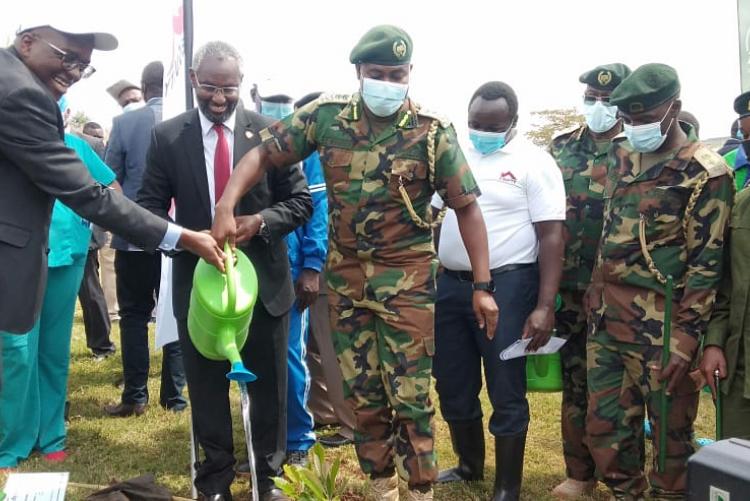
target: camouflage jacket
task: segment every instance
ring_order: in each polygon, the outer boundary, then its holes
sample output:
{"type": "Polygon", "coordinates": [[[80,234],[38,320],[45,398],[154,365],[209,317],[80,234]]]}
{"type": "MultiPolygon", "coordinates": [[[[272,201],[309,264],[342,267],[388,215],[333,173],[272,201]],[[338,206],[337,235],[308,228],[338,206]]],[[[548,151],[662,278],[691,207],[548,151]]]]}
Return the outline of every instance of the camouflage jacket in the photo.
{"type": "Polygon", "coordinates": [[[604,223],[592,283],[593,289],[590,333],[602,328],[621,342],[654,345],[661,345],[664,308],[664,285],[657,279],[656,270],[664,276],[672,274],[675,284],[673,300],[671,351],[689,361],[695,355],[700,336],[704,333],[721,279],[723,250],[734,193],[733,182],[729,168],[721,157],[700,143],[690,128],[688,142],[646,170],[641,169],[641,157],[624,138],[616,138],[610,151],[608,173],[604,196],[605,202],[604,223]],[[648,254],[652,257],[655,268],[649,266],[640,241],[642,227],[648,254]]]}
{"type": "Polygon", "coordinates": [[[329,201],[329,249],[326,275],[330,289],[355,301],[367,301],[369,306],[391,300],[398,295],[412,291],[419,295],[418,300],[431,301],[434,297],[435,252],[430,229],[419,228],[409,215],[398,189],[403,182],[417,214],[427,221],[431,197],[436,190],[450,208],[458,209],[474,201],[480,192],[457,141],[455,131],[448,121],[423,111],[409,99],[404,103],[395,121],[376,136],[370,130],[359,94],[348,96],[325,95],[260,133],[265,148],[273,165],[280,166],[296,162],[317,150],[323,167],[329,201]],[[435,137],[435,168],[433,176],[429,172],[427,137],[431,124],[437,120],[438,124],[435,137]]]}
{"type": "Polygon", "coordinates": [[[584,125],[555,136],[549,146],[549,152],[555,159],[563,175],[566,193],[566,218],[563,231],[565,242],[565,256],[560,284],[560,289],[584,291],[590,283],[596,256],[596,250],[602,230],[604,184],[606,179],[608,140],[605,149],[593,139],[584,125]]]}

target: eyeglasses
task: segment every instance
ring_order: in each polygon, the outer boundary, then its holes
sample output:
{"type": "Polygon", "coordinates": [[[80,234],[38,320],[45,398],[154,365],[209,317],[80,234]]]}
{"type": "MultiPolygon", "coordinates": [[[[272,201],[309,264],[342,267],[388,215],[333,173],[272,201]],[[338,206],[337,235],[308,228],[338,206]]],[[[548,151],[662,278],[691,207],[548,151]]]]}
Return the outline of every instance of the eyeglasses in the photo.
{"type": "Polygon", "coordinates": [[[77,68],[80,73],[80,78],[84,79],[89,77],[96,71],[94,67],[87,63],[82,62],[77,54],[70,53],[65,51],[36,34],[35,38],[39,39],[49,46],[54,51],[56,55],[62,62],[62,68],[69,72],[77,68]]]}
{"type": "Polygon", "coordinates": [[[602,96],[584,95],[583,98],[584,103],[588,105],[592,105],[596,103],[598,101],[602,102],[604,104],[609,104],[610,100],[610,96],[602,96]]]}
{"type": "Polygon", "coordinates": [[[239,86],[220,87],[208,84],[203,84],[199,82],[196,77],[197,86],[201,91],[209,93],[213,95],[220,93],[224,96],[230,98],[235,97],[239,95],[239,86]]]}

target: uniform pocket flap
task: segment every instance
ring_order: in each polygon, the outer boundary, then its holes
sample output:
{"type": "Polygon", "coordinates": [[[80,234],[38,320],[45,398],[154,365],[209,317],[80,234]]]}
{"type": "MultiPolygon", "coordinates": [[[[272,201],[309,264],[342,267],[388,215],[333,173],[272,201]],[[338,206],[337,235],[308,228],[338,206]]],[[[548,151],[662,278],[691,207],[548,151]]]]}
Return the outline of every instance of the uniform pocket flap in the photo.
{"type": "Polygon", "coordinates": [[[19,248],[23,248],[27,245],[31,235],[30,231],[26,229],[7,223],[0,222],[0,241],[19,248]]]}

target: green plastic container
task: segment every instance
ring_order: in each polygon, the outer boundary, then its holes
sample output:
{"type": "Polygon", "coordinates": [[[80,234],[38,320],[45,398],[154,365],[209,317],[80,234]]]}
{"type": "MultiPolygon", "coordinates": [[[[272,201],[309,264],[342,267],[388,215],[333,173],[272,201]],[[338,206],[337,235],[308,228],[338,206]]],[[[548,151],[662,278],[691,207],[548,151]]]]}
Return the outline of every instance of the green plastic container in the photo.
{"type": "Polygon", "coordinates": [[[244,367],[239,352],[246,342],[254,306],[258,296],[258,279],[255,269],[248,257],[237,248],[233,253],[227,244],[225,248],[225,273],[221,273],[218,269],[201,259],[195,268],[188,315],[188,331],[192,342],[200,354],[211,360],[228,360],[232,367],[227,376],[230,380],[252,382],[258,378],[244,367]]]}
{"type": "Polygon", "coordinates": [[[528,355],[526,358],[526,369],[527,391],[532,392],[557,392],[562,391],[562,370],[560,352],[542,355],[528,355]]]}
{"type": "MultiPolygon", "coordinates": [[[[528,355],[526,358],[526,368],[527,392],[557,392],[562,391],[562,370],[561,357],[559,352],[555,353],[542,355],[528,355]]],[[[564,305],[560,294],[556,294],[555,309],[557,312],[564,305]]]]}

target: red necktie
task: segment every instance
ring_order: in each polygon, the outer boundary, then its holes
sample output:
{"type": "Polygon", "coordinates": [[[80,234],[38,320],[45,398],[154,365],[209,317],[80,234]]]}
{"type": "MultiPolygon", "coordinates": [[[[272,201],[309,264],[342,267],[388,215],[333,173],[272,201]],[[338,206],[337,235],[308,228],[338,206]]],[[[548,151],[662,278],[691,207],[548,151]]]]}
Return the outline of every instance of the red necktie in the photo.
{"type": "Polygon", "coordinates": [[[223,124],[215,124],[213,127],[217,134],[217,140],[214,159],[215,203],[218,203],[224,191],[230,176],[230,162],[228,145],[224,133],[224,128],[223,124]]]}

